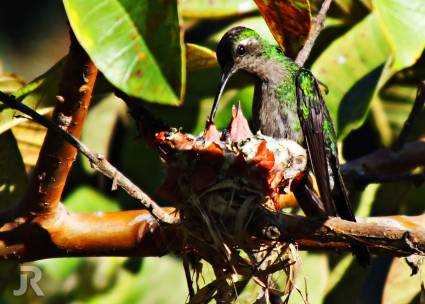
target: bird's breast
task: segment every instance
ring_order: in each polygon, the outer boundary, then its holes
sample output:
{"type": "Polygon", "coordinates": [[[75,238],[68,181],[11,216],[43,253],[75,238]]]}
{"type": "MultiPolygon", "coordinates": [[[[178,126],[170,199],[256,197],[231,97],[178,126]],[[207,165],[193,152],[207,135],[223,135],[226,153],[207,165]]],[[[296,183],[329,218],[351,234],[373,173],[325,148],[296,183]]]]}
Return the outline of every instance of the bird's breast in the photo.
{"type": "Polygon", "coordinates": [[[285,100],[281,100],[282,98],[277,92],[278,86],[266,81],[258,80],[255,86],[254,95],[253,107],[252,111],[253,115],[253,126],[255,132],[260,131],[264,134],[276,138],[280,138],[291,139],[303,145],[303,138],[297,113],[296,105],[292,104],[285,100]]]}

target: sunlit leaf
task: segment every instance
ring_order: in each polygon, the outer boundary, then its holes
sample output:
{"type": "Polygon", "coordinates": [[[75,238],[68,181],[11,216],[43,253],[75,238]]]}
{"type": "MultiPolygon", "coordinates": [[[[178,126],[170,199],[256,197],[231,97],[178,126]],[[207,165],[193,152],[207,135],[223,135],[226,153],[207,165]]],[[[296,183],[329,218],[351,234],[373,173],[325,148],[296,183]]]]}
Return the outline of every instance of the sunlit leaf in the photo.
{"type": "Polygon", "coordinates": [[[117,272],[117,276],[114,282],[115,284],[101,293],[95,294],[89,300],[83,301],[90,304],[103,303],[162,303],[166,304],[170,303],[184,303],[188,293],[182,265],[177,259],[169,256],[164,256],[160,258],[144,258],[141,271],[135,275],[122,269],[117,272]]]}
{"type": "Polygon", "coordinates": [[[327,85],[329,89],[329,94],[325,96],[326,103],[337,128],[345,132],[341,135],[346,135],[352,128],[357,127],[364,121],[371,99],[367,98],[372,96],[376,86],[376,75],[372,72],[385,63],[390,53],[388,44],[378,24],[375,14],[371,14],[356,25],[344,35],[334,41],[321,55],[313,65],[312,70],[316,77],[327,85]],[[340,105],[345,95],[351,96],[342,110],[340,110],[340,105]],[[340,116],[343,109],[348,109],[344,112],[346,116],[340,116]],[[365,78],[361,84],[356,83],[365,78]],[[368,74],[372,75],[368,78],[366,78],[368,74]],[[357,95],[361,93],[361,97],[357,95]]]}
{"type": "MultiPolygon", "coordinates": [[[[304,297],[308,293],[308,299],[310,304],[319,304],[323,302],[323,298],[325,295],[324,291],[328,282],[329,274],[328,258],[325,254],[315,253],[301,253],[302,264],[297,268],[296,283],[297,287],[301,290],[304,297]]],[[[301,295],[296,292],[293,292],[290,303],[304,303],[301,295]]]]}
{"type": "Polygon", "coordinates": [[[205,47],[190,43],[186,44],[187,69],[191,71],[213,67],[218,65],[217,60],[215,52],[205,47]]]}
{"type": "Polygon", "coordinates": [[[25,84],[24,80],[23,80],[18,76],[14,74],[8,73],[1,73],[0,71],[0,91],[1,91],[5,93],[10,93],[14,92],[24,86],[25,84]]]}
{"type": "Polygon", "coordinates": [[[27,173],[34,167],[38,158],[39,154],[47,129],[44,127],[33,121],[28,120],[21,123],[13,127],[12,130],[18,144],[27,173]]]}
{"type": "Polygon", "coordinates": [[[182,33],[179,26],[179,14],[176,1],[162,1],[108,0],[97,2],[82,0],[65,0],[64,3],[70,24],[78,40],[100,70],[110,82],[127,94],[138,97],[151,102],[167,104],[178,104],[184,95],[185,77],[185,53],[182,41],[182,33]]]}
{"type": "Polygon", "coordinates": [[[269,27],[274,37],[280,46],[284,49],[286,54],[291,58],[295,58],[298,52],[303,46],[309,34],[311,26],[311,19],[310,6],[308,0],[254,0],[269,27]]]}
{"type": "Polygon", "coordinates": [[[269,28],[264,20],[260,15],[255,17],[251,17],[240,19],[228,25],[221,30],[215,33],[207,39],[207,43],[211,48],[215,49],[218,43],[225,33],[232,28],[238,26],[242,26],[247,27],[253,29],[264,39],[268,41],[273,44],[276,44],[276,41],[273,36],[269,28]]]}
{"type": "Polygon", "coordinates": [[[373,4],[379,23],[389,42],[395,54],[395,58],[393,66],[393,70],[397,71],[413,64],[418,60],[425,47],[425,18],[425,6],[423,0],[374,0],[373,4]]]}
{"type": "Polygon", "coordinates": [[[181,0],[182,9],[182,13],[184,17],[195,18],[219,18],[247,13],[256,9],[256,7],[252,0],[234,0],[230,1],[226,0],[181,0]]]}
{"type": "Polygon", "coordinates": [[[411,270],[403,258],[394,258],[390,267],[385,284],[383,293],[382,304],[409,304],[421,290],[421,275],[410,276],[411,270]]]}
{"type": "MultiPolygon", "coordinates": [[[[36,110],[41,114],[45,114],[51,111],[56,101],[55,97],[58,90],[58,86],[63,65],[65,59],[62,59],[45,73],[33,81],[29,83],[12,94],[16,97],[16,98],[28,106],[36,110]]],[[[0,133],[4,132],[19,123],[26,120],[26,118],[18,117],[21,114],[15,110],[9,109],[4,105],[0,103],[0,133]]]]}

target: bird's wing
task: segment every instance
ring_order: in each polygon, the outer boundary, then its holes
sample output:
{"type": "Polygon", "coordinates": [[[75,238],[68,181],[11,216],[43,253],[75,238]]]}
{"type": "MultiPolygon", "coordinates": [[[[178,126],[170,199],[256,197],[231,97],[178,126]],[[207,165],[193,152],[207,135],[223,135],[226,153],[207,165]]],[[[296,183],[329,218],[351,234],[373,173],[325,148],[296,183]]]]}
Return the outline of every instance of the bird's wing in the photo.
{"type": "Polygon", "coordinates": [[[337,211],[332,198],[328,166],[328,159],[326,151],[326,145],[324,127],[324,120],[327,110],[322,97],[320,89],[316,80],[309,70],[301,69],[296,79],[296,87],[298,115],[303,133],[307,146],[311,167],[316,178],[320,196],[327,214],[331,216],[337,215],[337,211]]]}
{"type": "MultiPolygon", "coordinates": [[[[309,70],[301,69],[296,79],[296,86],[298,115],[306,142],[310,160],[325,210],[328,215],[339,215],[341,218],[352,221],[356,221],[340,169],[336,144],[336,136],[330,116],[325,104],[317,81],[309,70]],[[328,169],[330,166],[334,180],[335,195],[336,205],[332,195],[328,169]]],[[[369,263],[370,259],[367,247],[360,245],[352,244],[353,254],[357,257],[360,264],[365,266],[369,263]]]]}

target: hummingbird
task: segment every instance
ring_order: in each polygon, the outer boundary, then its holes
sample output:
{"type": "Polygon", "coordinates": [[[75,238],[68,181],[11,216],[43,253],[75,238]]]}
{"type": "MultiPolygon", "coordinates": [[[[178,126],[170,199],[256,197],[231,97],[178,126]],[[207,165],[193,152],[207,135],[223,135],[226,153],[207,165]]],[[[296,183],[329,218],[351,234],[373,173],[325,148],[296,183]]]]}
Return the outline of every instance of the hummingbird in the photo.
{"type": "MultiPolygon", "coordinates": [[[[290,139],[305,147],[308,153],[308,165],[310,173],[292,189],[302,209],[307,216],[337,216],[350,221],[356,221],[351,205],[349,197],[341,172],[338,157],[337,138],[333,123],[323,98],[319,83],[310,71],[297,65],[291,58],[287,57],[281,48],[261,38],[259,34],[253,30],[239,25],[227,31],[218,44],[216,52],[218,62],[222,71],[221,82],[214,100],[213,106],[207,123],[213,123],[219,101],[227,83],[232,76],[241,70],[255,77],[255,84],[252,111],[252,121],[254,133],[260,130],[262,134],[277,138],[290,139]],[[311,175],[315,177],[319,194],[315,190],[311,175]]],[[[352,250],[361,265],[368,265],[370,257],[366,246],[351,244],[352,250]]]]}

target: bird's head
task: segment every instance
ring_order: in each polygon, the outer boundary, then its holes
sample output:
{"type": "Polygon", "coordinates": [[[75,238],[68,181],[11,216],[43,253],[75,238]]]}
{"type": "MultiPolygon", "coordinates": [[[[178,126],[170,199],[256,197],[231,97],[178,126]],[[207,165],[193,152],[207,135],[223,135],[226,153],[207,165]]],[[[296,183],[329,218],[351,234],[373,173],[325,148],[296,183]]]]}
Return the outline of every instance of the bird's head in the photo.
{"type": "Polygon", "coordinates": [[[217,59],[222,71],[220,87],[217,92],[209,120],[211,122],[213,121],[219,100],[229,79],[239,70],[243,70],[253,74],[259,74],[261,67],[261,62],[266,49],[269,48],[270,44],[260,37],[258,33],[251,29],[242,26],[238,26],[227,31],[218,44],[216,52],[217,56],[217,59]]]}

